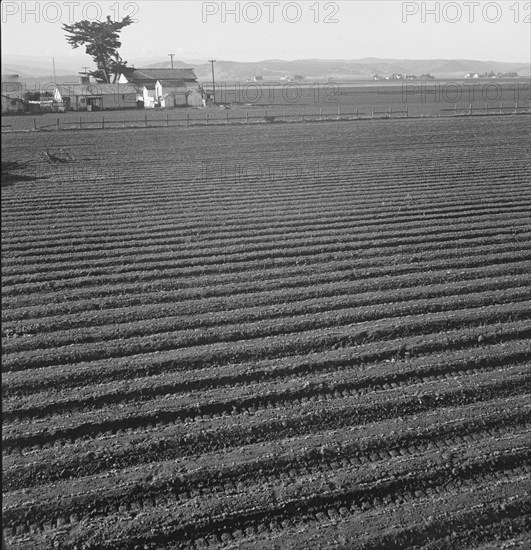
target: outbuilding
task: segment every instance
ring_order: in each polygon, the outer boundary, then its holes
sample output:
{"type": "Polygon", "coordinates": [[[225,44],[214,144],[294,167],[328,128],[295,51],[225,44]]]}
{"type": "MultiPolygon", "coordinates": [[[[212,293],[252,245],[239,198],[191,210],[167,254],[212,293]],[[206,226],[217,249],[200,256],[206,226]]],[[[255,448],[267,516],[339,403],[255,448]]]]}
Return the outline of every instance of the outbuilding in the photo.
{"type": "Polygon", "coordinates": [[[137,104],[137,88],[129,84],[109,84],[91,83],[89,84],[64,84],[56,86],[54,97],[57,101],[62,101],[65,105],[66,110],[81,111],[94,111],[136,108],[137,104]]]}

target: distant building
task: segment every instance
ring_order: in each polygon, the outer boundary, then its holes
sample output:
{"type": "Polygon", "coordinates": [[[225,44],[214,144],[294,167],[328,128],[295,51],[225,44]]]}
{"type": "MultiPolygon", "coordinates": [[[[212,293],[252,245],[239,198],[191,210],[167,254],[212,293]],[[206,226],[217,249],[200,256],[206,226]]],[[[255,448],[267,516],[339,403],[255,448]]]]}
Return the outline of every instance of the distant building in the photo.
{"type": "Polygon", "coordinates": [[[465,75],[465,79],[475,78],[479,78],[479,74],[470,72],[465,75]]]}

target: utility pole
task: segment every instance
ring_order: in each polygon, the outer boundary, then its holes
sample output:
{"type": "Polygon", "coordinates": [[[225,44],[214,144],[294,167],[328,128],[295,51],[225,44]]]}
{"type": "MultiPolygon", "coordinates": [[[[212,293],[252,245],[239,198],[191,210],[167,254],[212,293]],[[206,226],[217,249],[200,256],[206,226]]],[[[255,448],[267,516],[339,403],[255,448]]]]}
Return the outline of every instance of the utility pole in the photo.
{"type": "Polygon", "coordinates": [[[217,61],[215,60],[209,60],[212,66],[212,76],[213,94],[213,104],[215,104],[215,84],[214,67],[214,63],[217,61]]]}
{"type": "Polygon", "coordinates": [[[170,56],[171,60],[171,67],[172,69],[174,68],[173,61],[173,57],[176,55],[173,53],[167,55],[170,56]]]}

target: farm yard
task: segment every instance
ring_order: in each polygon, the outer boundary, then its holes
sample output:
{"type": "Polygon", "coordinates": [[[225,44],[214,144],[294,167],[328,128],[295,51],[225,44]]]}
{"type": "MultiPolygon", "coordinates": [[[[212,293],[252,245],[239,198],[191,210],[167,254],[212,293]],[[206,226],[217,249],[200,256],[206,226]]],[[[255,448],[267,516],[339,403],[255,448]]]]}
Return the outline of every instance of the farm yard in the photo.
{"type": "Polygon", "coordinates": [[[530,544],[529,442],[531,303],[531,200],[528,115],[309,123],[253,126],[209,126],[2,134],[3,153],[14,167],[2,183],[3,535],[11,549],[254,549],[437,550],[523,548],[530,544]]]}
{"type": "Polygon", "coordinates": [[[56,130],[175,126],[191,125],[246,124],[265,122],[292,122],[386,118],[444,117],[474,115],[518,115],[531,113],[531,97],[529,79],[511,81],[469,83],[465,81],[447,82],[405,82],[401,85],[368,83],[349,86],[335,83],[317,83],[310,85],[287,84],[283,86],[251,83],[221,83],[216,90],[217,101],[230,109],[211,108],[137,109],[94,111],[71,111],[63,113],[46,113],[35,116],[12,115],[3,117],[2,129],[6,132],[13,131],[56,130]]]}

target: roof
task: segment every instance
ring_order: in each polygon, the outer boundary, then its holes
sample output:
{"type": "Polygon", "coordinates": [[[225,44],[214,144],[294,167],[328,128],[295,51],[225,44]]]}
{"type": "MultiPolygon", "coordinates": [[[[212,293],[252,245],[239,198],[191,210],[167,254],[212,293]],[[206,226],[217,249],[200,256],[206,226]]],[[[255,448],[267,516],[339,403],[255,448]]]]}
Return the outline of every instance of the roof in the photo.
{"type": "Polygon", "coordinates": [[[160,82],[163,88],[186,88],[186,82],[183,80],[161,80],[160,82]]]}
{"type": "Polygon", "coordinates": [[[177,69],[155,68],[124,68],[123,73],[126,78],[131,82],[138,83],[144,83],[148,81],[178,81],[193,82],[198,81],[193,69],[177,69]]]}
{"type": "Polygon", "coordinates": [[[4,92],[6,93],[1,93],[1,96],[9,100],[15,100],[24,103],[24,99],[17,94],[18,93],[8,92],[4,92]]]}
{"type": "Polygon", "coordinates": [[[95,96],[111,94],[123,94],[137,92],[137,88],[131,83],[121,84],[91,83],[89,84],[61,84],[56,87],[62,96],[66,96],[67,97],[79,95],[84,96],[95,96]]]}

